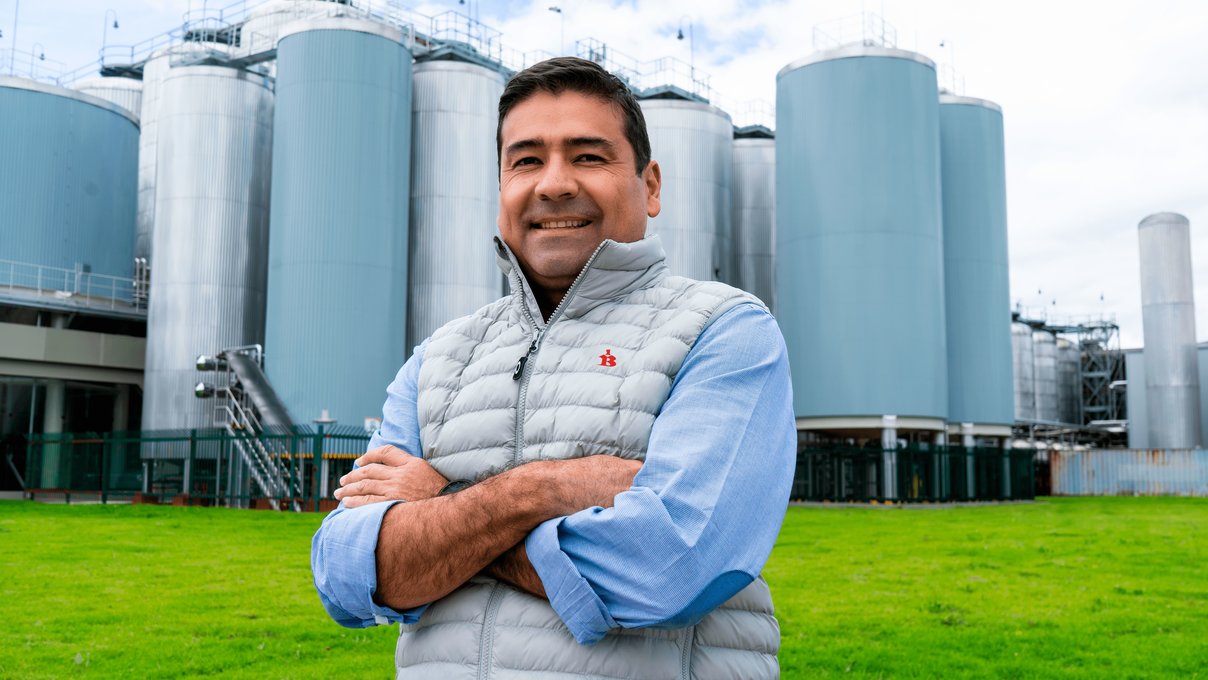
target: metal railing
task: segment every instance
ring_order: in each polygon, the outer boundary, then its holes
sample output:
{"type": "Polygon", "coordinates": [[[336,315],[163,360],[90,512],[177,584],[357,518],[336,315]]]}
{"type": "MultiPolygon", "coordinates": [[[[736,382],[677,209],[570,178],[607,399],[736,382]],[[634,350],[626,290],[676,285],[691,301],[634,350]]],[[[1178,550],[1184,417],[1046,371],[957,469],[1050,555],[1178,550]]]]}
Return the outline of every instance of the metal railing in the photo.
{"type": "Polygon", "coordinates": [[[813,45],[816,50],[827,50],[851,44],[892,48],[897,44],[897,30],[878,14],[870,12],[866,12],[815,25],[813,32],[813,45]]]}
{"type": "Polygon", "coordinates": [[[352,469],[354,460],[365,452],[370,437],[359,428],[302,426],[256,435],[216,428],[152,432],[70,433],[35,435],[26,442],[23,474],[26,497],[36,500],[61,500],[67,502],[140,502],[313,511],[328,511],[337,505],[332,494],[340,477],[352,469]],[[290,484],[267,493],[251,479],[250,465],[242,449],[252,446],[269,453],[273,467],[283,468],[290,484]]]}
{"type": "Polygon", "coordinates": [[[145,296],[136,295],[138,285],[135,279],[93,273],[80,269],[69,269],[0,259],[0,296],[19,297],[27,299],[52,301],[61,304],[68,304],[93,309],[130,311],[145,310],[145,296]]]}
{"type": "Polygon", "coordinates": [[[969,448],[954,446],[913,446],[887,451],[877,448],[834,447],[799,449],[791,496],[794,500],[832,502],[934,502],[1031,500],[1035,498],[1036,480],[1035,450],[1029,449],[969,448]]]}

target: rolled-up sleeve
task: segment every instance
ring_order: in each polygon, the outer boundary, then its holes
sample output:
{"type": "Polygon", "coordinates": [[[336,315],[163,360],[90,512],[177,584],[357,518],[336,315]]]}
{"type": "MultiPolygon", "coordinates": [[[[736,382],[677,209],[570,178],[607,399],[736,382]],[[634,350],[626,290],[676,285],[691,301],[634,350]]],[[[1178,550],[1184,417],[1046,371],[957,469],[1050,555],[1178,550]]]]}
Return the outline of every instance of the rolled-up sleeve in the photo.
{"type": "Polygon", "coordinates": [[[704,331],[687,357],[651,433],[646,459],[631,489],[617,496],[613,508],[594,508],[543,523],[526,538],[526,552],[545,588],[551,604],[579,642],[590,645],[614,627],[681,627],[693,624],[754,580],[765,564],[785,515],[795,460],[796,438],[788,363],[783,339],[773,317],[757,306],[744,304],[723,313],[704,331]]]}
{"type": "MultiPolygon", "coordinates": [[[[357,628],[394,623],[415,623],[427,606],[400,612],[373,602],[376,589],[376,549],[382,520],[387,510],[399,501],[377,503],[350,509],[341,505],[326,518],[312,540],[311,563],[315,586],[325,610],[340,625],[357,628]]],[[[416,348],[388,388],[382,424],[372,437],[368,447],[372,449],[389,444],[419,456],[421,449],[416,405],[418,378],[426,343],[416,348]]]]}

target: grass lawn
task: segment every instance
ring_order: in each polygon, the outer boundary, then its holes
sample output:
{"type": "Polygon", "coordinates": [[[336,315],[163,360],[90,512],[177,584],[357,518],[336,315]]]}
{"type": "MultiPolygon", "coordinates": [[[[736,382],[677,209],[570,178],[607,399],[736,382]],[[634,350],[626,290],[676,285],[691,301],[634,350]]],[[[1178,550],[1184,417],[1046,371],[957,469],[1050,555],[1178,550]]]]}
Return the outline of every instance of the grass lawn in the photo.
{"type": "MultiPolygon", "coordinates": [[[[1162,498],[1045,499],[1032,504],[909,510],[792,508],[765,573],[772,587],[782,628],[781,664],[786,678],[831,676],[928,678],[1143,677],[1208,678],[1208,500],[1162,498]]],[[[0,678],[198,676],[224,674],[252,677],[391,677],[394,627],[348,631],[327,620],[313,592],[308,571],[309,539],[321,518],[316,515],[150,506],[51,506],[0,500],[0,678]]]]}

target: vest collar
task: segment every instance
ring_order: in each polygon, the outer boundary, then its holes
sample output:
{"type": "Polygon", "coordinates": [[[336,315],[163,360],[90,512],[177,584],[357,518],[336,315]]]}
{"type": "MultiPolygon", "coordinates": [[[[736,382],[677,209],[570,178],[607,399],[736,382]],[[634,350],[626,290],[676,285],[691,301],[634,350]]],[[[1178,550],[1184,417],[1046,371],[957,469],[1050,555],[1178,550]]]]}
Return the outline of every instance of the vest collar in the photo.
{"type": "MultiPolygon", "coordinates": [[[[648,234],[641,241],[622,243],[607,239],[599,245],[568,291],[567,296],[559,306],[558,316],[574,318],[581,316],[601,304],[655,284],[666,276],[665,253],[658,235],[648,234]]],[[[514,296],[520,293],[522,302],[538,326],[544,326],[544,320],[531,289],[514,255],[500,237],[496,236],[497,260],[500,268],[508,278],[514,296]]]]}

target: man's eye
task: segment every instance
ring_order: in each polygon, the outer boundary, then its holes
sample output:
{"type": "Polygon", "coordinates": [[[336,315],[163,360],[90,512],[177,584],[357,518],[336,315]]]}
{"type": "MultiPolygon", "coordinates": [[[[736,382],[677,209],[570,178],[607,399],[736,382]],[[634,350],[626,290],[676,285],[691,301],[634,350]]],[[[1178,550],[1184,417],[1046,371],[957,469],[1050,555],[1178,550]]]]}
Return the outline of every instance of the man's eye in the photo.
{"type": "Polygon", "coordinates": [[[578,157],[578,160],[582,161],[593,162],[601,162],[604,160],[602,157],[592,154],[583,154],[578,157]]]}
{"type": "Polygon", "coordinates": [[[517,167],[527,165],[532,165],[537,163],[540,161],[535,157],[524,157],[519,159],[513,163],[513,167],[517,167]]]}

